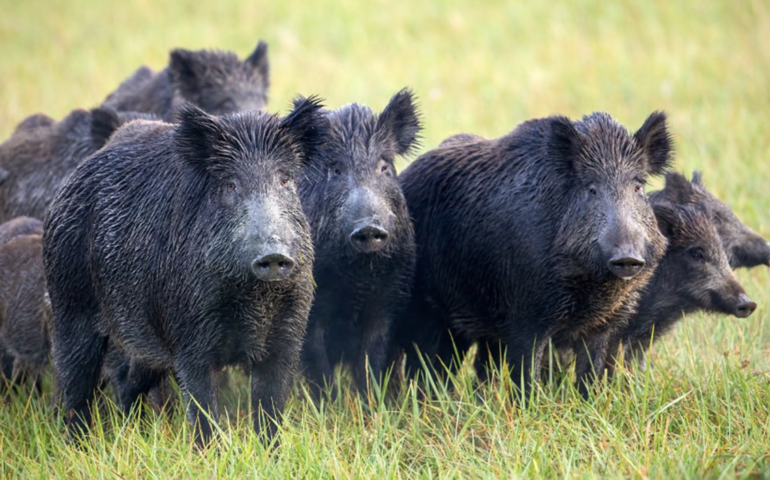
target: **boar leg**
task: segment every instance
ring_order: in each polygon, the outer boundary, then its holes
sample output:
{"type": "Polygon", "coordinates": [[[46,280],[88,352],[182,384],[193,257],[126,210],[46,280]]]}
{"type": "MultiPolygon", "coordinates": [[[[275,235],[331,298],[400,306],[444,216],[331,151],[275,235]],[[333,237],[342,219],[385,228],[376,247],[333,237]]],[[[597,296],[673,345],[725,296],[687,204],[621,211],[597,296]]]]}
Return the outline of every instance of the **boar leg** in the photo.
{"type": "Polygon", "coordinates": [[[205,446],[210,442],[213,432],[212,422],[218,421],[218,408],[216,395],[214,389],[211,364],[207,362],[191,362],[190,360],[201,355],[185,355],[183,360],[178,362],[175,372],[187,406],[187,416],[195,431],[195,441],[198,446],[205,446]]]}
{"type": "Polygon", "coordinates": [[[93,326],[94,320],[90,315],[61,312],[55,320],[54,343],[54,362],[59,389],[63,395],[66,417],[67,428],[70,435],[82,434],[87,430],[91,422],[91,410],[95,392],[100,380],[103,361],[109,338],[99,335],[93,326]]]}
{"type": "Polygon", "coordinates": [[[2,379],[6,384],[10,384],[13,376],[14,357],[6,352],[5,346],[0,345],[0,366],[2,373],[2,379]]]}
{"type": "Polygon", "coordinates": [[[532,387],[532,383],[538,380],[542,367],[542,361],[549,338],[529,335],[514,334],[510,336],[507,345],[507,359],[509,367],[511,371],[511,377],[514,384],[520,387],[521,399],[522,405],[526,404],[532,387]]]}
{"type": "Polygon", "coordinates": [[[630,369],[634,368],[641,372],[645,371],[647,367],[647,350],[649,347],[649,341],[643,342],[635,340],[625,345],[625,357],[626,367],[630,369]]]}
{"type": "Polygon", "coordinates": [[[252,413],[255,431],[258,436],[263,436],[267,442],[271,441],[277,432],[277,423],[289,396],[296,367],[299,361],[301,345],[294,346],[284,345],[285,348],[277,349],[265,360],[254,364],[252,368],[251,386],[252,390],[252,413]]]}
{"type": "Polygon", "coordinates": [[[603,375],[606,367],[607,357],[611,336],[611,331],[597,333],[589,337],[584,337],[579,343],[575,350],[576,360],[575,369],[579,392],[584,398],[588,398],[591,387],[595,382],[599,378],[603,375]]]}
{"type": "Polygon", "coordinates": [[[474,361],[474,366],[479,384],[488,382],[494,371],[499,370],[502,366],[505,350],[501,342],[488,340],[480,340],[478,343],[476,357],[474,361]]]}
{"type": "Polygon", "coordinates": [[[129,414],[133,405],[134,405],[141,395],[147,394],[151,389],[159,384],[165,372],[156,370],[148,367],[141,362],[133,360],[131,364],[126,380],[119,388],[120,405],[125,414],[129,414]]]}
{"type": "Polygon", "coordinates": [[[384,374],[387,368],[387,360],[391,339],[391,327],[392,323],[387,315],[368,314],[361,324],[363,328],[358,357],[352,369],[359,393],[368,392],[369,372],[373,374],[376,381],[381,383],[384,378],[384,374]]]}
{"type": "Polygon", "coordinates": [[[309,388],[312,394],[318,397],[325,386],[327,382],[332,383],[334,372],[326,350],[325,329],[319,320],[310,323],[305,341],[303,354],[304,358],[304,374],[308,382],[309,388]]]}

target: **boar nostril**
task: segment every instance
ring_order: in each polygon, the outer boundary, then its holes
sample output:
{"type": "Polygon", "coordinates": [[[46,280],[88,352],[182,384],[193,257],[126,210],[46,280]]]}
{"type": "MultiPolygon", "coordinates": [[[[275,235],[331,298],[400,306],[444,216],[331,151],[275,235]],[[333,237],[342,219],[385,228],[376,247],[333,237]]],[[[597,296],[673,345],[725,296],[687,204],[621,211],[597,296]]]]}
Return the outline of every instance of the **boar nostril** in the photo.
{"type": "Polygon", "coordinates": [[[747,318],[756,310],[757,304],[748,297],[748,296],[744,294],[739,297],[739,302],[735,309],[734,315],[739,318],[747,318]]]}
{"type": "Polygon", "coordinates": [[[381,227],[373,225],[370,225],[356,229],[350,236],[350,240],[354,247],[365,253],[372,253],[381,250],[387,244],[389,237],[389,233],[381,227]]]}
{"type": "Polygon", "coordinates": [[[645,260],[633,255],[623,255],[621,256],[616,256],[610,259],[608,263],[608,267],[611,272],[618,277],[624,279],[630,279],[636,276],[641,271],[645,264],[645,260]]]}
{"type": "Polygon", "coordinates": [[[289,257],[279,253],[272,253],[256,259],[252,263],[252,270],[259,279],[265,281],[277,281],[287,279],[291,274],[295,265],[295,261],[289,257]]]}

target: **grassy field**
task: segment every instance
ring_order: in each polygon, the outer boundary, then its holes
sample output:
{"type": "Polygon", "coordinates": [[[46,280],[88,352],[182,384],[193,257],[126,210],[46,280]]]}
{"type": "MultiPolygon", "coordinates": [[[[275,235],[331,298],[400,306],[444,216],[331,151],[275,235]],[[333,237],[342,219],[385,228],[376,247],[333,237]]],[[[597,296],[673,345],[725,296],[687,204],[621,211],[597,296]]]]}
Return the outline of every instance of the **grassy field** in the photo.
{"type": "MultiPolygon", "coordinates": [[[[712,191],[729,203],[746,223],[770,238],[770,4],[764,1],[504,2],[418,2],[331,0],[323,2],[254,1],[210,2],[0,0],[0,138],[6,138],[21,119],[37,111],[59,118],[75,107],[92,107],[141,64],[161,69],[172,46],[229,48],[246,56],[261,38],[269,41],[272,70],[271,110],[285,111],[295,93],[320,94],[332,108],[356,100],[380,110],[394,92],[408,85],[419,95],[425,126],[422,149],[429,149],[451,134],[464,131],[498,137],[526,119],[558,112],[574,117],[604,109],[634,130],[656,108],[669,112],[676,142],[678,170],[702,169],[712,191]]],[[[201,453],[190,445],[191,434],[181,413],[165,419],[145,410],[139,420],[126,421],[107,406],[101,409],[101,422],[85,448],[73,448],[62,439],[62,423],[49,406],[50,384],[44,396],[16,394],[0,410],[0,478],[244,478],[463,478],[510,477],[613,478],[770,478],[770,268],[737,273],[749,294],[761,307],[747,321],[704,315],[689,318],[655,350],[655,370],[638,376],[619,376],[591,400],[583,402],[567,382],[543,384],[530,408],[520,411],[511,400],[510,385],[501,379],[481,388],[467,372],[454,380],[454,390],[438,385],[431,401],[423,402],[412,387],[393,404],[367,403],[344,393],[337,400],[316,405],[303,399],[300,385],[288,408],[279,445],[271,451],[262,447],[249,428],[247,382],[235,374],[227,393],[227,412],[218,446],[201,453]]]]}

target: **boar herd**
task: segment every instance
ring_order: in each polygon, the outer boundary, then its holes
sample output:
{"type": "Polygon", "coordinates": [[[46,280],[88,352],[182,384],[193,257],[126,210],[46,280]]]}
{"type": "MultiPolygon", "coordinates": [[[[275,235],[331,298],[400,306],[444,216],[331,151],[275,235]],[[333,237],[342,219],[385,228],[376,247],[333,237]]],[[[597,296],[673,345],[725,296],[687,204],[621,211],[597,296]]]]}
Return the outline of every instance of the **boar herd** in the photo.
{"type": "Polygon", "coordinates": [[[655,111],[633,135],[607,113],[592,113],[575,122],[561,115],[526,121],[505,136],[490,140],[469,133],[452,136],[396,174],[394,160],[417,149],[422,123],[411,90],[398,91],[379,114],[357,102],[328,111],[317,97],[298,97],[286,117],[265,113],[270,72],[266,44],[262,41],[245,61],[230,52],[173,50],[168,67],[157,73],[142,66],[93,110],[75,110],[58,122],[40,113],[23,120],[0,148],[0,338],[4,389],[26,385],[40,391],[40,376],[51,359],[69,433],[88,431],[96,391],[107,382],[124,412],[173,377],[178,382],[197,441],[203,445],[212,437],[218,415],[216,387],[223,368],[239,365],[250,374],[254,429],[268,439],[273,437],[297,372],[302,374],[314,399],[334,380],[335,367],[345,367],[362,395],[391,371],[396,385],[428,368],[439,377],[455,369],[476,344],[475,366],[480,383],[495,369],[508,368],[522,401],[542,373],[547,345],[575,363],[577,386],[585,396],[603,375],[611,375],[619,361],[642,368],[653,337],[659,338],[685,315],[702,310],[747,318],[756,308],[732,273],[734,268],[770,265],[770,244],[744,224],[706,188],[699,172],[690,179],[672,171],[673,145],[665,114],[655,111]],[[665,188],[646,194],[648,178],[665,174],[665,188]]]}

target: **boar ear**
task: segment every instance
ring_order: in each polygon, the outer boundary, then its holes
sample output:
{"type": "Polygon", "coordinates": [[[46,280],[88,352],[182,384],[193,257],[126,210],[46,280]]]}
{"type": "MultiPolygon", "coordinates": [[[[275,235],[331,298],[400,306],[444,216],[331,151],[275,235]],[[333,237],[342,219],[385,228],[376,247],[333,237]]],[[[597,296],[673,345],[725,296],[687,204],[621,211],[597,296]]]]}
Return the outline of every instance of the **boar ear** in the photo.
{"type": "Polygon", "coordinates": [[[198,52],[182,49],[174,49],[170,55],[170,69],[172,76],[173,83],[185,97],[190,94],[195,92],[200,81],[205,75],[207,67],[198,52]]]}
{"type": "Polygon", "coordinates": [[[692,181],[691,179],[692,184],[700,186],[705,186],[702,179],[702,172],[695,170],[694,170],[692,174],[692,181]]]}
{"type": "Polygon", "coordinates": [[[665,177],[665,186],[662,191],[665,198],[669,201],[679,204],[690,204],[695,202],[695,193],[692,185],[683,174],[675,172],[668,172],[665,177]]]}
{"type": "Polygon", "coordinates": [[[415,102],[415,97],[412,91],[407,88],[404,88],[393,96],[378,118],[378,128],[390,133],[395,140],[396,152],[399,155],[404,155],[409,153],[415,148],[419,147],[419,133],[421,129],[421,124],[418,111],[415,102]]]}
{"type": "Polygon", "coordinates": [[[204,169],[208,169],[212,166],[210,160],[220,151],[230,150],[229,134],[216,117],[208,114],[192,104],[186,102],[178,111],[177,116],[178,124],[175,135],[175,145],[177,150],[182,156],[195,165],[204,169]]]}
{"type": "Polygon", "coordinates": [[[666,238],[673,238],[680,227],[682,220],[676,208],[673,204],[666,202],[652,204],[653,211],[660,231],[666,238]]]}
{"type": "Polygon", "coordinates": [[[91,138],[93,147],[99,149],[105,144],[114,131],[118,129],[122,123],[117,112],[111,108],[99,107],[91,110],[91,138]]]}
{"type": "Polygon", "coordinates": [[[299,96],[293,100],[294,110],[280,121],[280,128],[288,133],[297,147],[301,163],[305,165],[315,157],[320,147],[326,140],[329,128],[329,120],[322,111],[322,100],[316,96],[305,97],[299,96]]]}
{"type": "Polygon", "coordinates": [[[549,124],[550,128],[548,144],[549,153],[554,157],[558,159],[563,160],[566,164],[571,166],[573,161],[580,155],[582,144],[582,136],[575,127],[573,122],[569,118],[562,116],[557,116],[549,118],[549,124]]]}
{"type": "Polygon", "coordinates": [[[654,175],[658,175],[664,173],[671,165],[673,153],[673,144],[671,136],[667,126],[667,118],[665,113],[661,111],[655,111],[646,120],[640,129],[633,135],[636,142],[646,154],[650,173],[654,175]]]}
{"type": "Polygon", "coordinates": [[[268,44],[265,41],[260,40],[254,52],[245,61],[263,76],[266,82],[268,81],[269,73],[268,44]]]}

